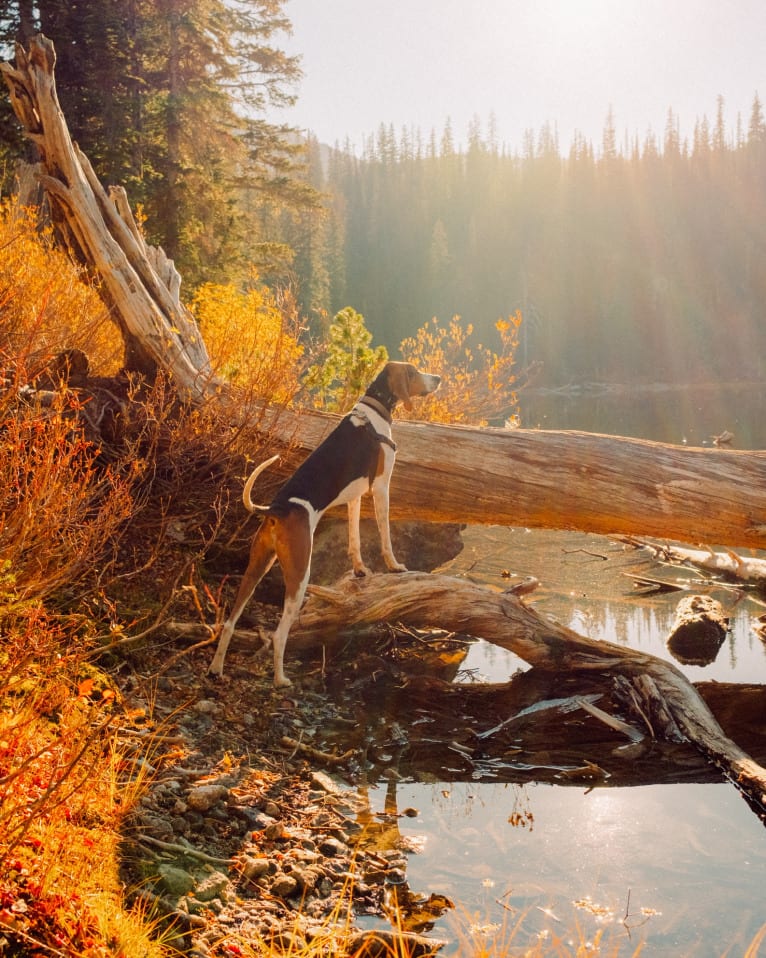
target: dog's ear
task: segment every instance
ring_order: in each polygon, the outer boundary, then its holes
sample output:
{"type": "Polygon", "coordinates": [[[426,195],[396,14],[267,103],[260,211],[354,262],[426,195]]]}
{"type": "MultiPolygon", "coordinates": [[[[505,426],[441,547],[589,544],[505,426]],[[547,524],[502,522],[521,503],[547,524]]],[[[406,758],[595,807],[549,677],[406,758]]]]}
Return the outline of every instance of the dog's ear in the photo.
{"type": "Polygon", "coordinates": [[[396,362],[391,362],[388,367],[389,387],[391,391],[404,406],[406,410],[411,411],[413,408],[409,387],[410,370],[413,368],[408,363],[396,362]]]}

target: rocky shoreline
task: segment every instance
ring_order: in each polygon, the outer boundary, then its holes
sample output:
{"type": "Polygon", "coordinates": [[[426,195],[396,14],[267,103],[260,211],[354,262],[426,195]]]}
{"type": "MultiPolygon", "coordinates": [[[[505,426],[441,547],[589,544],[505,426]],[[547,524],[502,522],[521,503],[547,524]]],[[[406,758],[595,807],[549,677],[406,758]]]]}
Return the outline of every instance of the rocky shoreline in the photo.
{"type": "MultiPolygon", "coordinates": [[[[414,901],[406,882],[406,848],[375,842],[373,835],[385,825],[385,815],[374,815],[358,790],[327,772],[342,759],[346,777],[354,777],[355,751],[339,756],[311,749],[312,729],[354,726],[355,720],[322,692],[322,678],[309,668],[292,690],[274,691],[268,664],[248,654],[246,666],[232,664],[232,674],[222,683],[204,677],[210,651],[205,649],[163,666],[161,652],[142,652],[122,682],[125,707],[134,724],[122,734],[122,746],[133,753],[132,768],[149,783],[126,822],[122,868],[124,880],[140,905],[161,918],[162,934],[177,951],[197,957],[301,951],[324,941],[323,954],[368,956],[390,954],[394,937],[399,954],[434,955],[445,942],[425,937],[435,918],[452,904],[438,896],[414,901]],[[359,917],[366,916],[365,928],[358,927],[359,917]]],[[[273,617],[275,609],[265,606],[260,617],[273,617]]],[[[416,816],[417,810],[407,809],[397,815],[416,816]]]]}

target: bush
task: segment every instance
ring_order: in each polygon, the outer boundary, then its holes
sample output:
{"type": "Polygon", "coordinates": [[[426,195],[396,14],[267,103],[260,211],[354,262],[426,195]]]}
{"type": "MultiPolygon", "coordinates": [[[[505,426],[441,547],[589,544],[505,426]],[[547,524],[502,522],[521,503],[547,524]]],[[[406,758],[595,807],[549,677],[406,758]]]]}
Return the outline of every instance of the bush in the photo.
{"type": "Polygon", "coordinates": [[[50,231],[38,231],[36,227],[36,211],[21,209],[8,200],[0,201],[0,352],[6,357],[14,357],[14,364],[23,363],[25,372],[33,379],[54,353],[64,349],[80,349],[87,353],[94,371],[103,375],[113,374],[119,367],[123,350],[121,337],[109,318],[109,314],[83,269],[78,267],[61,251],[54,248],[50,231]]]}
{"type": "Polygon", "coordinates": [[[420,328],[415,336],[403,341],[400,348],[403,358],[423,370],[440,375],[442,379],[440,389],[426,398],[414,412],[413,417],[446,423],[468,423],[485,426],[491,420],[506,419],[516,414],[518,407],[515,369],[521,313],[517,312],[506,320],[496,322],[500,343],[498,352],[482,344],[472,345],[473,327],[469,324],[464,326],[459,316],[454,316],[447,327],[440,327],[436,319],[420,328]]]}
{"type": "Polygon", "coordinates": [[[115,740],[115,696],[85,659],[99,637],[83,606],[76,601],[106,578],[119,538],[136,509],[135,493],[145,476],[144,462],[129,449],[113,462],[89,439],[90,413],[79,395],[50,382],[43,393],[28,389],[50,365],[54,349],[85,347],[101,373],[115,368],[122,345],[85,274],[50,246],[49,236],[35,233],[31,216],[0,203],[0,926],[5,944],[15,954],[51,953],[76,956],[102,955],[108,941],[127,957],[158,954],[140,923],[125,912],[115,864],[120,822],[132,791],[117,785],[122,760],[115,740]]]}
{"type": "Polygon", "coordinates": [[[249,394],[277,403],[288,403],[298,391],[304,350],[298,341],[300,329],[295,306],[289,295],[284,294],[280,300],[267,288],[256,283],[246,292],[240,292],[235,287],[209,283],[200,287],[193,298],[192,309],[206,343],[214,372],[222,378],[242,388],[249,394]]]}

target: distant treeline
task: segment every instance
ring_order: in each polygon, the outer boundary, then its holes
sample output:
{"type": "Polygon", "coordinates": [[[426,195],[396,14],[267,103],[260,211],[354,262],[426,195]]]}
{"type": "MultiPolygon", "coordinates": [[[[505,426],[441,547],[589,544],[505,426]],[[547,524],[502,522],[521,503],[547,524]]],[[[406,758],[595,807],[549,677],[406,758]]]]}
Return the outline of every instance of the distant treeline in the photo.
{"type": "MultiPolygon", "coordinates": [[[[445,325],[458,313],[488,347],[495,345],[496,320],[523,311],[519,361],[543,360],[549,383],[590,380],[679,380],[764,378],[766,273],[766,124],[757,95],[748,118],[729,128],[720,97],[713,122],[699,119],[690,142],[680,138],[678,119],[670,112],[662,137],[650,133],[640,142],[618,138],[611,112],[597,148],[580,136],[565,156],[550,125],[527,135],[519,152],[510,151],[474,122],[465,148],[457,149],[449,123],[439,136],[382,127],[358,156],[350,147],[327,148],[265,118],[275,106],[291,104],[300,64],[274,45],[289,26],[284,0],[143,0],[73,3],[68,0],[0,0],[0,56],[9,57],[39,29],[55,41],[58,95],[71,132],[104,183],[124,185],[150,242],[162,245],[183,274],[187,300],[203,282],[292,286],[315,334],[326,330],[330,317],[348,305],[363,315],[376,341],[392,350],[435,316],[445,325]]],[[[8,194],[18,158],[35,159],[35,151],[23,141],[6,96],[0,96],[0,190],[8,194]]]]}
{"type": "Polygon", "coordinates": [[[475,326],[481,342],[492,343],[496,319],[522,309],[521,361],[544,360],[547,381],[690,381],[762,378],[766,369],[766,125],[757,95],[748,122],[727,133],[720,98],[715,123],[697,122],[692,143],[680,140],[678,120],[670,113],[661,142],[651,133],[641,142],[618,144],[611,112],[598,151],[580,137],[564,157],[549,126],[527,137],[522,154],[512,154],[474,129],[467,149],[456,151],[448,125],[439,141],[382,128],[359,157],[350,149],[325,150],[311,143],[312,182],[328,196],[329,215],[306,236],[291,235],[305,308],[331,313],[350,303],[363,314],[376,339],[391,348],[435,315],[445,324],[454,313],[475,326]]]}

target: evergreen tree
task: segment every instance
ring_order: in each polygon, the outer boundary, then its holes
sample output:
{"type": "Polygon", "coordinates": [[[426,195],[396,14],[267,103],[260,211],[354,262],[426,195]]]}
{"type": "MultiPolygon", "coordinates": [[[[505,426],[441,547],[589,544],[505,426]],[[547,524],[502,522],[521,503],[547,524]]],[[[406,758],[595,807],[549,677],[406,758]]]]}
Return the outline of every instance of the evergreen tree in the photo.
{"type": "Polygon", "coordinates": [[[766,158],[758,153],[765,131],[760,101],[754,102],[746,141],[728,136],[720,97],[713,132],[704,118],[696,125],[692,149],[682,138],[679,117],[670,109],[660,143],[651,129],[642,141],[626,138],[621,152],[612,110],[607,117],[599,154],[578,134],[566,160],[561,159],[555,129],[548,124],[526,136],[521,156],[484,141],[479,122],[472,121],[466,152],[457,151],[449,124],[439,146],[434,133],[421,156],[400,149],[392,162],[389,131],[384,131],[360,159],[348,148],[332,153],[324,189],[329,193],[345,239],[343,299],[331,299],[333,311],[349,302],[363,311],[372,332],[391,350],[435,315],[444,323],[455,313],[474,326],[480,340],[492,344],[495,320],[520,308],[524,316],[521,334],[526,361],[543,360],[549,383],[589,380],[735,379],[762,374],[766,333],[760,318],[766,287],[758,252],[766,241],[766,158]]]}
{"type": "Polygon", "coordinates": [[[299,164],[299,148],[294,130],[265,123],[260,115],[267,104],[288,104],[292,99],[291,84],[299,75],[297,58],[285,56],[272,42],[276,34],[289,28],[281,0],[105,0],[99,3],[72,3],[68,0],[39,0],[33,9],[26,0],[0,0],[0,27],[5,44],[39,28],[53,40],[57,54],[57,89],[69,128],[104,182],[125,185],[132,203],[143,205],[149,241],[161,244],[178,265],[189,286],[213,275],[218,281],[245,275],[263,196],[296,206],[316,202],[313,192],[293,182],[299,164]]]}

